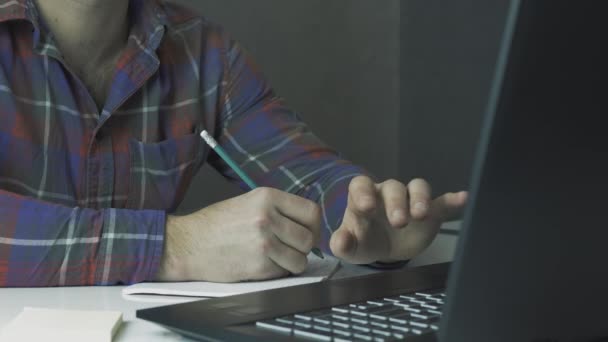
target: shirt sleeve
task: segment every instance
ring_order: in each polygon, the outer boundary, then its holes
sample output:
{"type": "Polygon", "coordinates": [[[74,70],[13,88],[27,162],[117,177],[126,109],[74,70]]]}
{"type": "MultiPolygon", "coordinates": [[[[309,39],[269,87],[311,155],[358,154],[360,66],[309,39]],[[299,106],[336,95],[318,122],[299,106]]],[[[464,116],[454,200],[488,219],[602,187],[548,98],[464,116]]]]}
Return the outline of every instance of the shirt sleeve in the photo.
{"type": "Polygon", "coordinates": [[[76,207],[72,208],[42,201],[0,190],[0,287],[26,287],[127,284],[154,279],[159,266],[164,242],[165,216],[164,211],[111,209],[95,210],[76,207]]]}
{"type": "MultiPolygon", "coordinates": [[[[346,160],[316,137],[294,111],[288,109],[283,100],[276,95],[265,80],[252,60],[239,44],[231,40],[226,41],[226,69],[222,88],[219,120],[214,134],[219,143],[227,152],[259,186],[273,187],[317,202],[322,207],[322,234],[321,249],[330,255],[329,240],[332,233],[340,224],[346,207],[348,188],[351,179],[359,175],[370,175],[367,171],[346,160]]],[[[213,154],[209,162],[225,176],[240,185],[244,190],[248,190],[246,186],[231,169],[213,154]]]]}

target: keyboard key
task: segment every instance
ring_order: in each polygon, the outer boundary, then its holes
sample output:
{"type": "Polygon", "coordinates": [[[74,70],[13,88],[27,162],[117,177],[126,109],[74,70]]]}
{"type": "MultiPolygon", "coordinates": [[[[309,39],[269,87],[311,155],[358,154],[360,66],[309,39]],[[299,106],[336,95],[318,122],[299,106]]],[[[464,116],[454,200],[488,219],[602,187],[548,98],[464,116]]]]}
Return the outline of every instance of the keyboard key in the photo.
{"type": "Polygon", "coordinates": [[[351,309],[357,310],[361,310],[365,311],[378,306],[377,304],[365,303],[360,303],[356,304],[352,304],[350,305],[351,309]]]}
{"type": "Polygon", "coordinates": [[[311,328],[312,326],[312,325],[307,323],[301,322],[295,322],[294,324],[294,328],[298,327],[303,328],[311,328]]]}
{"type": "Polygon", "coordinates": [[[370,315],[378,313],[384,313],[396,310],[399,310],[400,308],[393,305],[389,305],[391,306],[381,306],[371,308],[368,310],[367,311],[369,315],[370,315]]]}
{"type": "Polygon", "coordinates": [[[386,320],[391,317],[396,316],[403,313],[404,312],[402,308],[391,308],[386,310],[375,312],[377,313],[370,314],[370,317],[373,318],[380,320],[386,320]]]}
{"type": "Polygon", "coordinates": [[[429,324],[425,323],[426,322],[416,321],[411,321],[410,320],[409,325],[413,327],[425,329],[429,328],[429,324]]]}
{"type": "Polygon", "coordinates": [[[370,322],[370,325],[374,327],[387,329],[389,325],[384,323],[378,322],[372,321],[374,322],[370,322]]]}
{"type": "Polygon", "coordinates": [[[421,305],[421,307],[434,310],[439,310],[440,306],[438,305],[434,305],[425,303],[421,305]]]}
{"type": "Polygon", "coordinates": [[[370,330],[368,327],[357,325],[353,325],[350,327],[354,330],[355,330],[367,333],[371,331],[370,330]]]}
{"type": "Polygon", "coordinates": [[[442,305],[443,303],[443,299],[440,298],[430,297],[427,302],[429,303],[433,303],[438,305],[442,305]]]}
{"type": "Polygon", "coordinates": [[[287,317],[276,318],[275,320],[278,322],[286,324],[292,324],[294,323],[293,319],[290,319],[288,315],[287,317]]]}
{"type": "Polygon", "coordinates": [[[365,311],[359,310],[351,310],[350,313],[355,316],[359,318],[367,318],[368,316],[372,317],[376,317],[375,314],[379,314],[376,316],[382,316],[386,313],[398,309],[392,306],[388,307],[384,306],[375,306],[365,311]]]}
{"type": "Polygon", "coordinates": [[[370,300],[366,303],[377,306],[382,306],[387,305],[387,302],[386,302],[382,300],[370,300]]]}
{"type": "Polygon", "coordinates": [[[256,322],[256,327],[258,327],[271,330],[282,333],[291,334],[292,329],[292,325],[285,324],[283,323],[277,322],[274,320],[270,320],[272,321],[260,321],[256,322]]]}
{"type": "Polygon", "coordinates": [[[402,296],[398,296],[402,299],[409,300],[407,301],[414,299],[416,299],[416,297],[409,295],[400,295],[402,296]]]}
{"type": "MultiPolygon", "coordinates": [[[[355,315],[361,317],[366,317],[368,316],[368,312],[364,311],[365,310],[354,309],[349,311],[353,315],[355,315]]],[[[380,306],[379,308],[381,308],[380,306]]]]}
{"type": "Polygon", "coordinates": [[[432,332],[432,330],[428,329],[411,329],[411,331],[413,334],[420,335],[432,332]]]}
{"type": "Polygon", "coordinates": [[[294,332],[294,336],[304,337],[306,338],[313,339],[319,341],[331,341],[332,339],[331,334],[329,334],[313,330],[307,329],[295,329],[294,332]]]}
{"type": "Polygon", "coordinates": [[[334,327],[333,332],[334,334],[342,337],[347,338],[351,337],[352,333],[352,332],[346,330],[336,329],[334,327]]]}
{"type": "Polygon", "coordinates": [[[396,331],[402,333],[406,333],[410,332],[410,328],[402,325],[393,324],[389,326],[392,331],[396,331]]]}
{"type": "Polygon", "coordinates": [[[422,313],[412,313],[411,316],[413,318],[415,318],[423,320],[428,320],[436,316],[434,315],[430,315],[422,313]]]}
{"type": "Polygon", "coordinates": [[[332,328],[330,326],[324,325],[314,325],[313,328],[315,330],[317,330],[325,332],[330,333],[332,332],[332,328]]]}
{"type": "Polygon", "coordinates": [[[439,316],[443,315],[442,314],[442,312],[440,311],[429,309],[426,310],[426,311],[431,314],[439,316]]]}
{"type": "Polygon", "coordinates": [[[412,307],[417,305],[418,304],[414,303],[406,302],[408,303],[402,302],[398,303],[396,303],[393,305],[403,308],[407,308],[412,307]]]}
{"type": "Polygon", "coordinates": [[[365,319],[363,319],[351,317],[351,322],[359,324],[366,325],[370,323],[365,319]]]}
{"type": "Polygon", "coordinates": [[[409,313],[402,313],[402,314],[392,317],[389,318],[389,321],[393,323],[395,323],[406,324],[411,318],[411,314],[409,313]]]}
{"type": "Polygon", "coordinates": [[[332,311],[345,314],[350,312],[350,307],[348,306],[341,306],[339,307],[332,307],[332,311]]]}
{"type": "Polygon", "coordinates": [[[335,319],[342,321],[349,321],[350,319],[348,315],[340,314],[332,314],[332,318],[335,319]]]}
{"type": "Polygon", "coordinates": [[[415,295],[421,297],[428,298],[426,297],[430,297],[433,295],[429,293],[420,292],[416,292],[415,295]]]}
{"type": "Polygon", "coordinates": [[[332,320],[332,316],[331,315],[327,315],[325,316],[315,317],[313,318],[313,322],[317,323],[326,324],[330,324],[332,320]]]}
{"type": "Polygon", "coordinates": [[[311,321],[313,317],[312,315],[308,314],[295,314],[294,317],[295,318],[300,320],[311,321]]]}
{"type": "Polygon", "coordinates": [[[391,335],[390,331],[383,330],[379,329],[372,329],[372,333],[385,336],[386,337],[392,336],[391,335]]]}
{"type": "Polygon", "coordinates": [[[348,330],[350,327],[350,325],[345,323],[334,321],[332,323],[333,326],[341,328],[346,329],[348,330]]]}
{"type": "Polygon", "coordinates": [[[372,336],[364,334],[359,333],[355,333],[354,335],[353,333],[353,337],[361,340],[368,341],[372,341],[372,336]]]}
{"type": "Polygon", "coordinates": [[[422,311],[421,309],[414,307],[406,307],[408,308],[404,308],[402,309],[411,313],[421,313],[422,311]]]}
{"type": "Polygon", "coordinates": [[[336,342],[351,342],[352,340],[347,338],[335,337],[334,337],[333,341],[336,342]]]}

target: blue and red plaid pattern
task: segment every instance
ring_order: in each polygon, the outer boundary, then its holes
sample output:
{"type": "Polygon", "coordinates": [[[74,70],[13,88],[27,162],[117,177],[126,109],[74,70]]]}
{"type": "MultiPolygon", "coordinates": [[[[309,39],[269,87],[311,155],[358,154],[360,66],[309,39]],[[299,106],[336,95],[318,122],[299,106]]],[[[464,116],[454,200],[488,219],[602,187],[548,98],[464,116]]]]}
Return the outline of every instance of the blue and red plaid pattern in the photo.
{"type": "Polygon", "coordinates": [[[329,236],[341,220],[345,207],[349,180],[365,171],[344,160],[312,134],[304,123],[274,93],[244,50],[218,27],[184,9],[153,0],[131,0],[130,5],[130,33],[127,47],[117,63],[108,98],[100,111],[81,81],[67,67],[50,31],[39,16],[32,0],[0,0],[0,286],[43,286],[128,284],[153,279],[158,270],[163,247],[166,218],[180,203],[195,174],[204,163],[209,163],[230,180],[238,183],[245,190],[246,186],[199,138],[198,133],[205,128],[259,185],[277,188],[314,200],[322,206],[324,225],[322,247],[327,253],[329,236]]]}

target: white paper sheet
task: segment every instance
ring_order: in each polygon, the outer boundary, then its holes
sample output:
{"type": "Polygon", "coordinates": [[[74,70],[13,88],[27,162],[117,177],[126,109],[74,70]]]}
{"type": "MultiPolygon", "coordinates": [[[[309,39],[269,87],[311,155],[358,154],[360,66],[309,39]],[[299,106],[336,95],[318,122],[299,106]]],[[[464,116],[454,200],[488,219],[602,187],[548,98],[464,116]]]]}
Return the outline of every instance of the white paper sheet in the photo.
{"type": "Polygon", "coordinates": [[[319,282],[329,278],[336,272],[340,265],[339,259],[325,255],[325,259],[321,259],[313,255],[308,255],[308,267],[306,271],[299,275],[278,279],[262,281],[256,281],[236,283],[191,282],[167,283],[141,283],[129,286],[123,289],[122,293],[126,296],[131,296],[140,294],[145,295],[163,295],[197,297],[221,297],[271,289],[317,282],[319,282]]]}

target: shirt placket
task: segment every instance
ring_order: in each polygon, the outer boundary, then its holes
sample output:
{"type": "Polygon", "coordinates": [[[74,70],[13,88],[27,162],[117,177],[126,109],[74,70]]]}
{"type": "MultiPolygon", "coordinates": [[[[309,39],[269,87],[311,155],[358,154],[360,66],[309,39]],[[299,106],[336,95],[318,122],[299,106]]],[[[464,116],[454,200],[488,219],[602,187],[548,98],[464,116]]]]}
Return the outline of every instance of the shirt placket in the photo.
{"type": "Polygon", "coordinates": [[[90,137],[87,146],[87,153],[84,162],[84,176],[80,185],[81,189],[78,194],[78,206],[98,209],[104,205],[102,196],[110,194],[108,203],[111,204],[111,200],[114,172],[107,172],[114,169],[113,158],[102,160],[103,150],[111,150],[111,137],[101,130],[102,124],[101,117],[96,104],[88,90],[84,84],[69,67],[60,52],[53,38],[52,34],[41,27],[36,27],[34,40],[34,50],[40,55],[49,59],[49,63],[58,63],[73,78],[77,85],[75,95],[84,100],[78,110],[80,114],[93,113],[97,114],[96,120],[92,120],[82,117],[83,126],[83,133],[90,137]],[[102,178],[110,177],[112,182],[102,178]],[[112,165],[106,165],[109,161],[112,165]]]}

